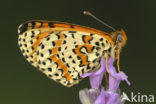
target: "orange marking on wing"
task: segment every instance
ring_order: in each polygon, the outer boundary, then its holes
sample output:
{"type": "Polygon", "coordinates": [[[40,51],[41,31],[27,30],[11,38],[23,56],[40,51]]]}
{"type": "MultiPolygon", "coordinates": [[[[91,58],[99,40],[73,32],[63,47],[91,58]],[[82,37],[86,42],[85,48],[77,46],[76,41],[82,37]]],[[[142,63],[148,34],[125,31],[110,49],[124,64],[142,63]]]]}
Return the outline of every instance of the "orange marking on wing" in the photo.
{"type": "Polygon", "coordinates": [[[52,54],[55,55],[58,53],[58,47],[54,47],[53,49],[52,47],[52,54]]]}
{"type": "Polygon", "coordinates": [[[53,60],[52,61],[57,63],[58,64],[58,68],[59,66],[63,71],[64,76],[66,77],[67,81],[70,81],[72,77],[70,75],[68,72],[68,69],[62,60],[56,57],[58,56],[56,56],[58,53],[58,47],[61,46],[62,42],[63,38],[64,40],[64,35],[60,33],[61,34],[57,34],[60,36],[59,40],[56,41],[56,45],[57,47],[52,48],[52,55],[49,57],[53,60]]]}
{"type": "Polygon", "coordinates": [[[39,28],[41,26],[41,22],[35,22],[35,24],[34,28],[39,28]]]}
{"type": "Polygon", "coordinates": [[[84,57],[80,57],[82,58],[82,62],[81,66],[84,66],[88,64],[87,58],[86,54],[84,57]]]}
{"type": "Polygon", "coordinates": [[[63,64],[63,66],[60,67],[64,70],[64,73],[67,73],[68,69],[65,64],[64,66],[63,64]]]}
{"type": "Polygon", "coordinates": [[[91,53],[92,51],[93,46],[91,45],[86,45],[88,44],[84,45],[87,49],[88,53],[91,53]]]}
{"type": "Polygon", "coordinates": [[[87,58],[88,58],[86,54],[85,54],[80,51],[82,47],[85,47],[86,48],[88,53],[91,53],[93,48],[93,46],[91,45],[80,45],[75,49],[75,53],[82,59],[82,63],[81,66],[87,65],[88,63],[87,58]]]}
{"type": "Polygon", "coordinates": [[[72,78],[69,73],[66,73],[65,76],[67,79],[67,81],[70,81],[72,78]]]}
{"type": "Polygon", "coordinates": [[[88,42],[94,38],[90,36],[89,36],[85,36],[84,39],[85,43],[88,44],[90,43],[88,42]]]}
{"type": "Polygon", "coordinates": [[[61,67],[63,64],[64,66],[64,64],[61,59],[59,59],[55,62],[57,62],[59,67],[61,67]]]}
{"type": "Polygon", "coordinates": [[[34,58],[35,61],[37,61],[37,55],[35,55],[34,58]]]}
{"type": "Polygon", "coordinates": [[[53,60],[52,61],[56,62],[57,60],[57,59],[56,55],[53,55],[49,57],[53,60]]]}
{"type": "Polygon", "coordinates": [[[66,28],[70,28],[71,26],[67,24],[64,24],[54,23],[54,27],[61,27],[66,28]]]}
{"type": "Polygon", "coordinates": [[[34,49],[30,54],[30,55],[34,53],[35,51],[36,53],[36,51],[38,47],[38,46],[44,37],[48,36],[49,34],[49,32],[45,32],[45,33],[40,34],[33,38],[36,38],[36,40],[32,46],[34,47],[34,49]]]}
{"type": "Polygon", "coordinates": [[[48,24],[48,22],[45,22],[43,23],[41,28],[50,28],[48,24]]]}
{"type": "Polygon", "coordinates": [[[62,40],[57,40],[56,42],[56,46],[60,46],[62,44],[62,40]]]}
{"type": "Polygon", "coordinates": [[[82,59],[82,63],[81,66],[87,65],[88,63],[87,59],[87,55],[83,54],[85,53],[80,52],[80,49],[84,46],[82,45],[78,46],[75,50],[75,53],[82,59]]]}
{"type": "Polygon", "coordinates": [[[60,35],[60,39],[64,39],[64,35],[62,34],[58,34],[60,35]]]}
{"type": "Polygon", "coordinates": [[[63,73],[67,80],[68,81],[72,78],[68,72],[68,67],[67,69],[66,64],[65,66],[61,59],[57,58],[56,55],[52,55],[52,56],[49,57],[51,58],[53,62],[57,62],[58,63],[58,67],[60,67],[63,71],[63,73]]]}
{"type": "Polygon", "coordinates": [[[62,42],[63,38],[64,40],[64,35],[63,34],[59,34],[60,38],[60,39],[56,41],[56,46],[61,46],[62,42]]]}

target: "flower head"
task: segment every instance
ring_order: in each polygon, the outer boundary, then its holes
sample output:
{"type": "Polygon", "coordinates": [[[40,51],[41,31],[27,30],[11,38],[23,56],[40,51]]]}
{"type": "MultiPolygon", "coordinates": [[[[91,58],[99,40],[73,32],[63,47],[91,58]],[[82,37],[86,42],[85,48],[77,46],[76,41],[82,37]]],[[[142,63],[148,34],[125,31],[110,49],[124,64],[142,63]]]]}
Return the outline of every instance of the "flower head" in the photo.
{"type": "Polygon", "coordinates": [[[101,59],[101,68],[98,70],[94,72],[90,73],[86,73],[81,76],[82,78],[89,77],[91,86],[91,89],[86,89],[80,90],[79,94],[82,104],[124,104],[125,100],[122,99],[122,96],[120,96],[119,89],[120,82],[124,80],[126,81],[129,86],[130,84],[130,82],[126,79],[128,78],[126,74],[123,72],[117,73],[115,67],[113,65],[114,61],[111,57],[108,62],[108,66],[109,72],[110,72],[112,76],[109,76],[109,87],[110,88],[106,89],[101,85],[104,73],[105,72],[107,72],[106,67],[106,61],[103,59],[101,59]]]}

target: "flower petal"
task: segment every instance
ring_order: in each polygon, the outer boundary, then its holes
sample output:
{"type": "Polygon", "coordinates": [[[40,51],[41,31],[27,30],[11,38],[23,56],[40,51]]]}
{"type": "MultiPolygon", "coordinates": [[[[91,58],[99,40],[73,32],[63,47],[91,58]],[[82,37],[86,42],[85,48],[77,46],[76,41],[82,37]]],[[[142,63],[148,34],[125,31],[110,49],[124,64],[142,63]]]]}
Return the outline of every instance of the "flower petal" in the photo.
{"type": "Polygon", "coordinates": [[[83,104],[94,104],[95,101],[98,96],[99,96],[100,92],[98,89],[89,89],[85,88],[85,89],[79,91],[79,94],[80,100],[82,103],[83,104]]]}
{"type": "Polygon", "coordinates": [[[109,95],[108,94],[104,89],[104,87],[102,87],[100,95],[99,95],[95,101],[95,104],[106,104],[106,102],[108,98],[109,95]]]}
{"type": "Polygon", "coordinates": [[[111,57],[108,63],[109,66],[108,67],[109,70],[112,75],[113,76],[109,76],[109,90],[113,92],[116,92],[118,88],[121,81],[121,80],[125,80],[129,86],[130,84],[130,82],[126,79],[128,78],[126,74],[125,73],[121,71],[120,73],[117,73],[115,67],[113,65],[113,60],[111,57]]]}
{"type": "Polygon", "coordinates": [[[97,71],[93,72],[92,76],[91,74],[89,78],[90,80],[90,82],[91,88],[98,89],[99,89],[100,85],[101,85],[104,73],[106,71],[105,67],[105,63],[107,63],[103,60],[105,59],[101,59],[101,68],[97,71]]]}
{"type": "Polygon", "coordinates": [[[101,59],[101,65],[100,69],[91,73],[86,73],[81,76],[81,78],[89,77],[91,86],[91,88],[98,89],[101,84],[103,77],[105,71],[106,73],[106,68],[105,67],[106,61],[103,59],[101,59]]]}
{"type": "Polygon", "coordinates": [[[109,93],[109,97],[107,103],[105,104],[118,104],[118,100],[119,96],[118,93],[109,93]]]}
{"type": "Polygon", "coordinates": [[[120,98],[119,93],[119,85],[122,80],[125,80],[129,86],[130,84],[130,83],[127,78],[129,77],[123,72],[117,73],[115,67],[113,65],[114,61],[113,58],[110,58],[108,62],[108,68],[111,75],[109,75],[109,88],[106,92],[103,86],[100,92],[99,88],[101,85],[104,73],[105,72],[107,72],[106,67],[106,61],[103,59],[101,59],[101,65],[100,69],[91,73],[86,73],[81,76],[82,78],[89,77],[91,86],[92,88],[88,90],[88,89],[81,90],[79,93],[80,99],[82,103],[83,104],[124,104],[125,100],[122,96],[120,98]]]}

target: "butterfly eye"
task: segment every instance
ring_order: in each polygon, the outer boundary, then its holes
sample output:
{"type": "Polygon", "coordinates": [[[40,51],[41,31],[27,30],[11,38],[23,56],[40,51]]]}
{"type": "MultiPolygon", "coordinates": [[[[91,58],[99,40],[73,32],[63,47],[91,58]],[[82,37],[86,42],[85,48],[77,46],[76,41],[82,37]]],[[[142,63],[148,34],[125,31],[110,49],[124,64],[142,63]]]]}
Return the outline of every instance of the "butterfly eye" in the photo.
{"type": "Polygon", "coordinates": [[[120,42],[124,41],[123,40],[123,38],[121,34],[119,32],[117,35],[117,40],[120,42]]]}

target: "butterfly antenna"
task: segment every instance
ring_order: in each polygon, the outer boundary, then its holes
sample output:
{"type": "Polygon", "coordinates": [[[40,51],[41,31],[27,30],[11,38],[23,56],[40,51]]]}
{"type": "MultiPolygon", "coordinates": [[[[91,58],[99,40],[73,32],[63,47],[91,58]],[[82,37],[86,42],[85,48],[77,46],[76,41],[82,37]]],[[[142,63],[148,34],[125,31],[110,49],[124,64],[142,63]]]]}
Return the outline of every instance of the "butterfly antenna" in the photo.
{"type": "Polygon", "coordinates": [[[104,25],[108,27],[114,31],[116,31],[116,29],[102,21],[102,20],[99,19],[91,13],[87,11],[84,11],[83,14],[91,16],[93,18],[104,25]]]}

